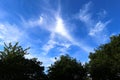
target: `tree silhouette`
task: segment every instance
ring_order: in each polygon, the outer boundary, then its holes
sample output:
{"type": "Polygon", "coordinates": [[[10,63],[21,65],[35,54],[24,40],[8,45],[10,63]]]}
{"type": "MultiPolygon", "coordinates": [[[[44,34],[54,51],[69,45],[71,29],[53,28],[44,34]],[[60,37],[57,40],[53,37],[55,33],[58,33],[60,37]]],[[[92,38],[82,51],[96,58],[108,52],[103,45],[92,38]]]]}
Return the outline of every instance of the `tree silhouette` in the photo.
{"type": "Polygon", "coordinates": [[[50,66],[48,72],[48,76],[50,80],[85,80],[86,76],[86,72],[82,65],[80,64],[82,63],[75,61],[77,60],[72,58],[68,55],[64,55],[66,56],[61,56],[59,61],[58,59],[54,64],[50,66]]]}
{"type": "Polygon", "coordinates": [[[40,65],[43,63],[38,61],[37,60],[36,58],[31,59],[27,59],[23,56],[27,54],[28,54],[27,51],[30,48],[24,49],[20,46],[19,47],[17,42],[15,45],[12,45],[10,42],[9,45],[6,45],[6,43],[3,51],[0,51],[0,80],[45,80],[45,75],[43,71],[44,71],[44,67],[40,65]]]}
{"type": "Polygon", "coordinates": [[[90,57],[89,67],[89,71],[91,75],[92,79],[93,80],[120,80],[120,35],[116,36],[112,36],[110,39],[110,42],[106,44],[102,45],[96,49],[95,48],[95,52],[90,54],[89,59],[90,57]]]}

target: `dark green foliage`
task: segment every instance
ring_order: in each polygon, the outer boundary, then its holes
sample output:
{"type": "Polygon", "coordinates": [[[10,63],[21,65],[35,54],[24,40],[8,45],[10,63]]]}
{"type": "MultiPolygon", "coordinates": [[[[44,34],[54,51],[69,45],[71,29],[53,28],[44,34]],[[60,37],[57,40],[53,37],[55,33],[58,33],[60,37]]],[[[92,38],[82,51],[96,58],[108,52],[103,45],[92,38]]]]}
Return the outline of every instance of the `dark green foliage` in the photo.
{"type": "Polygon", "coordinates": [[[109,43],[102,45],[97,49],[96,48],[95,52],[90,54],[89,59],[90,57],[89,67],[89,71],[93,80],[120,80],[120,35],[116,36],[111,37],[111,39],[109,43]]]}
{"type": "Polygon", "coordinates": [[[45,75],[43,71],[44,71],[44,67],[39,65],[43,64],[42,63],[38,61],[37,60],[36,58],[30,59],[26,59],[25,60],[24,55],[28,54],[27,51],[30,48],[24,49],[20,46],[19,47],[17,42],[13,47],[11,43],[10,42],[8,46],[5,44],[4,50],[0,52],[0,80],[45,80],[44,77],[45,79],[45,75]]]}
{"type": "Polygon", "coordinates": [[[67,55],[65,56],[61,56],[59,61],[58,59],[54,64],[55,65],[51,65],[49,68],[48,72],[48,76],[50,80],[85,80],[86,76],[86,72],[82,65],[80,64],[82,63],[77,62],[76,59],[71,58],[71,57],[67,55]]]}

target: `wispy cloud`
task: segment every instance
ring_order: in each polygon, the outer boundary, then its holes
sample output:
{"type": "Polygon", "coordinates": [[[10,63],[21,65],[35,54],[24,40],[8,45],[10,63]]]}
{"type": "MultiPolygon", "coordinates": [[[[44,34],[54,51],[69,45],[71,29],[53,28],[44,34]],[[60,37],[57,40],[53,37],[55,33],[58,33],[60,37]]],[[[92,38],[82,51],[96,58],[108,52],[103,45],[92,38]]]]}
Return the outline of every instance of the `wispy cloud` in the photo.
{"type": "Polygon", "coordinates": [[[47,45],[46,43],[43,49],[47,51],[45,52],[50,52],[48,51],[55,47],[55,45],[63,46],[59,49],[59,50],[61,54],[64,54],[69,53],[67,51],[70,46],[73,45],[77,46],[84,50],[84,51],[88,52],[92,51],[92,48],[87,45],[86,45],[82,42],[77,42],[71,35],[71,33],[69,33],[69,29],[67,29],[67,26],[65,22],[62,18],[61,16],[60,18],[60,15],[57,11],[57,15],[55,15],[55,22],[53,26],[55,26],[51,29],[51,33],[54,34],[54,39],[53,37],[51,38],[50,39],[47,43],[47,45]],[[55,38],[59,37],[57,36],[62,36],[57,40],[55,40],[55,38]],[[59,43],[59,39],[61,41],[62,39],[62,43],[59,43]],[[63,41],[66,40],[68,41],[63,41]],[[65,45],[62,45],[63,44],[65,45]]]}
{"type": "Polygon", "coordinates": [[[36,20],[32,20],[28,21],[27,25],[29,25],[31,27],[40,26],[38,25],[43,25],[44,23],[43,24],[44,20],[42,16],[40,16],[36,22],[36,20]]]}
{"type": "Polygon", "coordinates": [[[96,23],[95,27],[92,28],[89,33],[90,36],[94,36],[98,34],[96,33],[101,33],[110,22],[111,21],[108,21],[104,23],[103,23],[100,21],[96,23]]]}
{"type": "Polygon", "coordinates": [[[49,51],[53,48],[54,48],[57,43],[54,39],[55,35],[54,33],[51,33],[50,38],[46,44],[42,46],[44,47],[42,47],[43,53],[41,54],[47,55],[49,51]]]}
{"type": "Polygon", "coordinates": [[[108,12],[104,10],[103,9],[101,13],[100,11],[98,16],[96,16],[100,19],[96,20],[97,19],[93,18],[93,13],[89,10],[91,9],[91,5],[94,3],[91,2],[89,2],[83,6],[81,10],[80,8],[79,17],[80,21],[82,21],[85,25],[86,26],[88,31],[88,35],[97,39],[96,41],[100,40],[98,41],[100,41],[101,38],[105,38],[104,39],[105,42],[108,38],[102,36],[106,36],[105,35],[107,36],[106,30],[108,29],[106,27],[111,21],[112,20],[104,21],[105,22],[101,21],[102,20],[98,17],[102,17],[102,19],[104,15],[104,18],[107,13],[108,12]]]}
{"type": "Polygon", "coordinates": [[[56,18],[56,22],[55,29],[54,31],[59,34],[68,39],[71,41],[72,38],[71,37],[67,30],[66,30],[64,22],[60,16],[58,15],[54,18],[56,18]]]}
{"type": "Polygon", "coordinates": [[[93,26],[93,22],[94,22],[92,19],[92,13],[90,13],[90,9],[92,4],[92,2],[89,2],[83,6],[80,10],[80,13],[78,15],[79,19],[83,22],[84,22],[86,26],[93,26]]]}
{"type": "MultiPolygon", "coordinates": [[[[29,26],[35,27],[36,26],[42,28],[40,29],[44,29],[50,32],[50,34],[48,42],[45,43],[47,44],[44,44],[42,48],[44,56],[45,54],[46,56],[48,52],[49,53],[51,49],[55,48],[57,46],[61,46],[61,48],[59,48],[59,52],[63,54],[66,53],[67,53],[68,48],[72,45],[75,45],[79,47],[85,51],[85,52],[89,52],[92,51],[92,48],[87,45],[86,45],[82,42],[77,42],[76,39],[71,36],[72,33],[70,33],[68,27],[67,23],[63,20],[60,13],[61,9],[59,5],[57,12],[56,10],[55,12],[53,9],[52,8],[49,14],[53,13],[53,10],[54,12],[54,15],[50,16],[47,16],[49,15],[45,13],[45,14],[40,16],[39,18],[35,20],[33,19],[26,21],[24,21],[24,24],[28,24],[26,25],[29,26]],[[60,42],[61,40],[62,42],[62,43],[60,42]],[[62,45],[63,44],[65,45],[62,45]]],[[[87,13],[88,10],[85,11],[84,12],[83,10],[82,15],[85,15],[84,17],[82,16],[81,15],[81,20],[86,21],[87,24],[91,19],[89,14],[88,17],[90,18],[87,18],[85,14],[83,13],[87,13]]],[[[91,4],[90,2],[89,4],[87,4],[85,9],[91,4]]]]}
{"type": "Polygon", "coordinates": [[[20,40],[24,33],[19,29],[18,28],[17,26],[13,24],[14,25],[12,25],[8,23],[0,23],[0,42],[2,45],[5,41],[7,43],[12,42],[16,42],[20,41],[20,40]]]}

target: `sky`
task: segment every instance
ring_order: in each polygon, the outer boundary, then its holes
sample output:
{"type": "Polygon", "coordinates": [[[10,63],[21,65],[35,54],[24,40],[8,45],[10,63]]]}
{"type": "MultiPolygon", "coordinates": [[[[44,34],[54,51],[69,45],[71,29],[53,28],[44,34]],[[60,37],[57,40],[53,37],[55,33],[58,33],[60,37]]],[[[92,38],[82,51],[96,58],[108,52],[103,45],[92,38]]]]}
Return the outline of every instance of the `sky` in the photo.
{"type": "Polygon", "coordinates": [[[31,47],[31,49],[27,52],[31,53],[25,56],[27,58],[31,58],[35,57],[39,59],[38,60],[42,61],[44,66],[47,67],[51,65],[55,60],[55,57],[59,59],[59,56],[62,55],[69,54],[70,56],[75,58],[81,62],[84,63],[89,61],[89,53],[94,51],[94,49],[101,45],[106,43],[109,42],[109,37],[113,35],[118,35],[120,31],[120,20],[119,16],[120,16],[119,0],[0,0],[0,50],[3,50],[4,42],[7,43],[11,42],[14,44],[15,42],[19,42],[19,45],[23,46],[24,48],[31,47]]]}

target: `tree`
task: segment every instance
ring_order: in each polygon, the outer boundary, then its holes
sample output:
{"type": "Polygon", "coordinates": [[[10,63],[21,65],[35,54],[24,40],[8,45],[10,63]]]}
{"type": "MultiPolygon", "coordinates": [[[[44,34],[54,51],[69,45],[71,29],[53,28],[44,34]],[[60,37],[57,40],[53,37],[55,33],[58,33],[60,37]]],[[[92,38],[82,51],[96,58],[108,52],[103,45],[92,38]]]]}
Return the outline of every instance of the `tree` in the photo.
{"type": "Polygon", "coordinates": [[[38,61],[37,60],[36,58],[31,59],[27,59],[24,57],[27,53],[28,55],[27,50],[30,48],[24,49],[20,46],[19,47],[17,42],[15,45],[12,45],[10,42],[9,45],[6,45],[6,43],[3,51],[0,51],[0,80],[45,80],[45,75],[43,71],[44,71],[44,67],[40,65],[43,63],[38,61]]]}
{"type": "Polygon", "coordinates": [[[86,76],[86,71],[82,65],[81,64],[81,63],[76,61],[76,59],[72,58],[68,55],[64,55],[66,56],[62,55],[59,60],[57,60],[54,64],[50,66],[48,72],[48,76],[50,80],[85,80],[86,76]]]}
{"type": "Polygon", "coordinates": [[[93,80],[120,80],[120,35],[116,36],[114,36],[110,38],[110,42],[106,44],[104,44],[100,46],[96,49],[95,48],[95,52],[91,53],[90,54],[89,59],[90,57],[89,67],[89,71],[91,75],[92,79],[93,80]]]}

